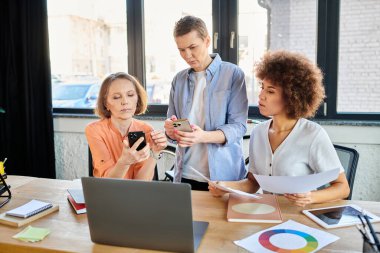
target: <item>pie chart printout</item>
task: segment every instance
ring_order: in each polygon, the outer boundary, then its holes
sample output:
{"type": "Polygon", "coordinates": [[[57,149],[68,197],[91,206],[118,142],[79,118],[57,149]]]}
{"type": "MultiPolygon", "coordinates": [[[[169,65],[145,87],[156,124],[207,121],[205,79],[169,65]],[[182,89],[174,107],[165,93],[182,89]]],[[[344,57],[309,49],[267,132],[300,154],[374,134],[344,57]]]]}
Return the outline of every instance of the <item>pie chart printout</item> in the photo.
{"type": "Polygon", "coordinates": [[[289,253],[307,253],[312,252],[318,248],[318,242],[316,238],[306,233],[300,231],[288,229],[277,229],[273,230],[269,230],[263,233],[259,237],[259,243],[265,248],[274,252],[289,253]],[[294,235],[303,239],[305,243],[304,247],[293,249],[286,249],[274,244],[271,240],[274,236],[281,236],[283,240],[286,239],[291,241],[294,235]]]}

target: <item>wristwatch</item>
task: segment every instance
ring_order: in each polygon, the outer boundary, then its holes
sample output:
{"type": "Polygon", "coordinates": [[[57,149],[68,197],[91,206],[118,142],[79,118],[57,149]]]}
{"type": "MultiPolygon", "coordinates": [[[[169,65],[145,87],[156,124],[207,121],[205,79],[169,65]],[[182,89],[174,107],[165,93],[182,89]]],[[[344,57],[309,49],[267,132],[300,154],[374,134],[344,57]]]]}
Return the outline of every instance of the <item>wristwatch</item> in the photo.
{"type": "Polygon", "coordinates": [[[150,156],[156,160],[158,160],[162,157],[162,153],[161,152],[157,154],[155,154],[151,149],[150,151],[150,156]]]}

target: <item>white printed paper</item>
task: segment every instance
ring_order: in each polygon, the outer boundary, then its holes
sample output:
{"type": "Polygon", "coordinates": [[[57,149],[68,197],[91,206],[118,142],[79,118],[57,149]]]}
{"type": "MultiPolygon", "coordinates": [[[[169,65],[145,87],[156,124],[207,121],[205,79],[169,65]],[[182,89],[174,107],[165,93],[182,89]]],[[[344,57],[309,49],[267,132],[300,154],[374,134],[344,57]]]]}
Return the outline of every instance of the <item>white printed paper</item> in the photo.
{"type": "Polygon", "coordinates": [[[258,175],[254,174],[255,178],[262,189],[269,192],[281,194],[288,193],[290,194],[295,193],[304,193],[309,192],[318,188],[333,181],[338,178],[340,169],[339,168],[315,174],[308,175],[302,176],[270,176],[258,175]]]}
{"type": "Polygon", "coordinates": [[[316,252],[331,243],[339,239],[337,236],[299,223],[292,220],[289,220],[281,224],[261,231],[241,240],[234,241],[235,244],[251,252],[269,253],[278,252],[316,252]]]}

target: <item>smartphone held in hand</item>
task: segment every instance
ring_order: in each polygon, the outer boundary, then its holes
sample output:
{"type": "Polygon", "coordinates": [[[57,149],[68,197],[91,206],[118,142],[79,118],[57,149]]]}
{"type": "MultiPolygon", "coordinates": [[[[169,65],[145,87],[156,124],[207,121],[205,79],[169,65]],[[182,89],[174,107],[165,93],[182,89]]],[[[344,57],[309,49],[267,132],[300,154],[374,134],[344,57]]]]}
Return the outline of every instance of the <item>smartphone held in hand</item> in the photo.
{"type": "Polygon", "coordinates": [[[142,131],[136,131],[134,132],[129,132],[128,134],[128,138],[129,146],[132,147],[139,138],[142,137],[144,138],[143,142],[140,143],[136,150],[138,151],[144,148],[146,145],[145,133],[142,131]]]}
{"type": "Polygon", "coordinates": [[[174,128],[179,131],[188,132],[193,132],[193,130],[188,120],[189,119],[177,119],[179,120],[174,120],[173,123],[174,128]]]}

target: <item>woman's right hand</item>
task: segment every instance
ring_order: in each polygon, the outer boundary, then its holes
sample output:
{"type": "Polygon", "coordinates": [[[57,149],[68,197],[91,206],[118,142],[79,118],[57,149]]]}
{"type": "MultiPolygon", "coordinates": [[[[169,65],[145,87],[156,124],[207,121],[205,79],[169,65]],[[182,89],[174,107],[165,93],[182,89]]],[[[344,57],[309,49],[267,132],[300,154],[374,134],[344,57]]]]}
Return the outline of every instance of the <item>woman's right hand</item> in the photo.
{"type": "Polygon", "coordinates": [[[215,181],[211,181],[207,184],[209,184],[208,188],[210,193],[215,197],[221,197],[227,193],[229,192],[220,189],[215,186],[215,184],[219,184],[223,186],[223,182],[215,181]]]}
{"type": "Polygon", "coordinates": [[[170,139],[175,140],[176,140],[175,137],[173,122],[173,121],[178,119],[177,118],[175,115],[172,115],[170,118],[165,120],[165,122],[164,126],[166,134],[170,139]]]}
{"type": "Polygon", "coordinates": [[[134,144],[132,147],[129,147],[129,144],[127,140],[123,140],[123,150],[121,155],[118,161],[121,164],[125,166],[128,165],[128,166],[145,160],[149,158],[150,156],[150,147],[148,143],[146,145],[142,150],[137,151],[137,147],[144,141],[144,137],[140,137],[134,144]]]}

